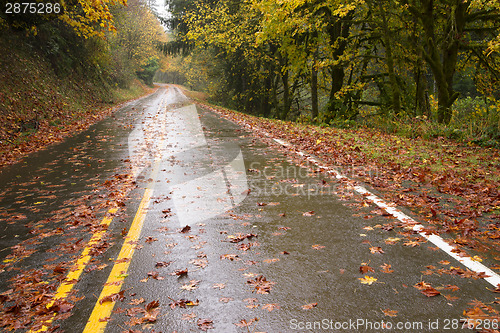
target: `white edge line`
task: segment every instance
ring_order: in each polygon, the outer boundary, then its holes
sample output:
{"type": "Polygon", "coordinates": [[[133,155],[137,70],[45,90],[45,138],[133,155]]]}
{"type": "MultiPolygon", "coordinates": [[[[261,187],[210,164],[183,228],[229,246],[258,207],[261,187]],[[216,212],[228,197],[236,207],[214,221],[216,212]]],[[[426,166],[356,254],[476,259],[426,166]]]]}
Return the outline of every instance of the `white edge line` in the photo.
{"type": "MultiPolygon", "coordinates": [[[[362,186],[354,186],[353,189],[360,194],[365,196],[375,204],[402,222],[408,225],[413,225],[413,230],[417,232],[423,237],[435,245],[456,260],[472,271],[479,273],[484,273],[489,276],[484,278],[485,280],[496,288],[500,283],[500,276],[489,268],[481,263],[472,259],[470,256],[460,256],[456,253],[452,252],[455,248],[450,245],[441,237],[437,235],[420,232],[424,229],[423,225],[408,216],[395,207],[390,206],[384,201],[372,193],[362,186]]],[[[303,156],[321,168],[332,174],[338,179],[344,179],[348,180],[350,179],[333,168],[321,165],[319,161],[311,157],[300,151],[296,151],[296,154],[303,156]]],[[[274,138],[274,141],[286,147],[292,147],[292,145],[282,140],[274,138]]],[[[269,133],[263,131],[266,135],[270,137],[269,133]]]]}

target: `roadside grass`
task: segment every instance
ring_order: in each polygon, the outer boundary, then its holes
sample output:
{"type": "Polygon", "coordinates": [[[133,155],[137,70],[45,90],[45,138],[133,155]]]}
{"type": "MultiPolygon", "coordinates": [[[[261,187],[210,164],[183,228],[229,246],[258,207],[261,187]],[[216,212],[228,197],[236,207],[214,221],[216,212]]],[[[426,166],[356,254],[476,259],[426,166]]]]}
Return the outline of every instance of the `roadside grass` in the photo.
{"type": "MultiPolygon", "coordinates": [[[[428,140],[434,140],[442,138],[448,139],[458,143],[488,147],[500,148],[500,102],[492,100],[484,101],[484,99],[479,97],[473,98],[469,97],[457,100],[453,107],[453,116],[450,124],[440,124],[431,120],[425,116],[415,116],[404,115],[396,117],[395,115],[387,114],[367,117],[362,115],[358,121],[353,123],[353,127],[368,127],[378,129],[383,132],[409,138],[422,138],[428,140]]],[[[437,117],[437,102],[431,103],[431,118],[437,117]]]]}
{"type": "MultiPolygon", "coordinates": [[[[366,127],[358,127],[354,129],[347,129],[287,121],[258,117],[227,109],[208,103],[212,107],[229,111],[254,123],[263,123],[266,128],[278,128],[283,131],[299,134],[299,137],[307,137],[312,141],[309,146],[315,146],[322,149],[311,149],[318,154],[327,153],[331,150],[328,144],[332,145],[341,149],[342,153],[362,153],[365,160],[373,162],[381,166],[390,162],[403,169],[416,168],[427,168],[430,172],[440,174],[453,171],[457,176],[465,177],[474,183],[480,184],[485,181],[494,182],[500,181],[500,149],[492,147],[483,147],[475,144],[456,141],[442,137],[424,137],[420,136],[410,137],[406,134],[389,134],[382,130],[366,127]]],[[[198,98],[202,93],[191,92],[182,87],[187,96],[207,105],[206,98],[198,98]]]]}

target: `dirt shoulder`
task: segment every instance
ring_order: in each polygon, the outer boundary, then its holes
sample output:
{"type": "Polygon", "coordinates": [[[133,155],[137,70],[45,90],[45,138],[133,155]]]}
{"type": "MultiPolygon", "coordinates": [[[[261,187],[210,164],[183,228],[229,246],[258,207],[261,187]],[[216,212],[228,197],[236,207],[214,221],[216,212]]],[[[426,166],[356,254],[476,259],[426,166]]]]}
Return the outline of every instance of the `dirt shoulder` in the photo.
{"type": "Polygon", "coordinates": [[[488,264],[495,269],[500,269],[500,246],[498,240],[500,236],[500,150],[473,146],[461,146],[453,142],[443,139],[428,141],[421,139],[410,139],[386,134],[370,129],[347,130],[308,125],[256,117],[215,106],[203,101],[198,101],[200,105],[250,129],[258,135],[263,132],[270,133],[273,137],[288,141],[300,150],[317,157],[350,178],[366,184],[387,201],[409,209],[418,220],[445,237],[453,240],[454,244],[474,255],[479,255],[477,260],[488,259],[488,264]]]}

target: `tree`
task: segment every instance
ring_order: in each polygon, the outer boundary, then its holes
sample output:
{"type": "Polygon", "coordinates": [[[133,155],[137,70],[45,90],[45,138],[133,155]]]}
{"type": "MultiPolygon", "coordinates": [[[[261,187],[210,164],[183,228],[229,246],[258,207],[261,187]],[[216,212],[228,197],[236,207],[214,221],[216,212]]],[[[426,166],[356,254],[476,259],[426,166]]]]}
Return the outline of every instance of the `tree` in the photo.
{"type": "Polygon", "coordinates": [[[305,109],[310,109],[310,118],[329,123],[333,120],[356,120],[361,109],[370,106],[378,107],[382,117],[401,117],[431,114],[429,96],[434,88],[438,98],[437,122],[448,124],[452,117],[452,105],[459,96],[457,89],[457,74],[473,76],[476,85],[493,86],[500,76],[497,58],[500,48],[499,25],[500,1],[474,0],[286,0],[203,0],[196,2],[184,0],[168,0],[173,9],[180,44],[197,45],[196,52],[208,50],[214,54],[213,60],[222,71],[221,93],[244,110],[277,116],[283,119],[292,118],[305,109]],[[368,89],[374,93],[368,97],[368,89]]]}
{"type": "Polygon", "coordinates": [[[420,49],[433,74],[436,85],[438,97],[438,112],[437,119],[439,123],[449,123],[452,116],[451,107],[460,94],[453,89],[453,80],[456,72],[460,50],[485,49],[486,44],[483,40],[480,44],[472,45],[473,37],[470,29],[478,31],[487,27],[488,22],[496,21],[500,18],[497,6],[480,1],[462,0],[419,0],[417,1],[406,1],[407,8],[420,24],[422,31],[423,44],[420,49]]]}
{"type": "MultiPolygon", "coordinates": [[[[96,37],[105,38],[105,31],[116,31],[111,12],[111,7],[119,5],[126,6],[128,0],[102,0],[98,1],[88,0],[58,0],[50,2],[50,6],[45,9],[49,14],[40,14],[35,15],[23,10],[20,14],[10,15],[4,12],[0,12],[0,22],[5,21],[9,27],[18,30],[23,30],[36,35],[39,25],[55,20],[61,20],[69,26],[80,36],[85,38],[96,37]]],[[[48,1],[45,6],[49,5],[48,1]]]]}
{"type": "Polygon", "coordinates": [[[288,60],[287,67],[294,77],[302,75],[310,76],[312,115],[313,120],[319,113],[317,100],[318,74],[325,69],[330,73],[330,86],[328,110],[332,118],[339,116],[345,116],[344,111],[338,96],[344,86],[345,70],[349,61],[346,51],[349,43],[348,39],[357,2],[344,3],[340,1],[325,2],[320,0],[310,1],[305,0],[287,1],[280,1],[262,0],[256,2],[256,6],[262,13],[263,20],[262,25],[262,31],[258,38],[258,42],[263,43],[269,40],[278,44],[281,55],[288,60]]]}
{"type": "MultiPolygon", "coordinates": [[[[123,68],[121,72],[126,71],[134,72],[147,84],[151,85],[154,75],[160,64],[160,52],[157,47],[157,43],[167,40],[160,23],[146,4],[140,0],[129,0],[127,7],[114,7],[113,12],[116,23],[117,33],[111,34],[107,36],[112,52],[114,53],[112,62],[118,64],[123,68]]],[[[126,79],[122,84],[128,81],[126,79]]]]}

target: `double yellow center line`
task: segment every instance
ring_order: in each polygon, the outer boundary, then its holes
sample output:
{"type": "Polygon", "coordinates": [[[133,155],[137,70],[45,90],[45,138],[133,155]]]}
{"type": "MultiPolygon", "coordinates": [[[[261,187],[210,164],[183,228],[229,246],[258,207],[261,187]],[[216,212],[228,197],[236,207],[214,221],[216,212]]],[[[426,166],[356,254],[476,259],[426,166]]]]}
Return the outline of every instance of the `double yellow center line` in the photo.
{"type": "MultiPolygon", "coordinates": [[[[107,322],[115,305],[114,301],[101,302],[102,299],[113,294],[120,292],[138,241],[152,197],[154,184],[152,181],[145,191],[129,230],[118,256],[95,306],[83,332],[90,333],[104,332],[107,322]]],[[[104,227],[93,235],[77,261],[67,275],[64,281],[57,290],[52,301],[46,306],[50,309],[58,300],[65,299],[69,294],[80,277],[92,257],[89,253],[92,249],[103,237],[108,227],[104,227]]],[[[112,208],[108,210],[105,218],[101,222],[100,226],[109,226],[112,221],[112,216],[117,212],[118,208],[112,208]]],[[[45,322],[41,329],[32,332],[46,332],[49,328],[54,319],[55,315],[45,322]]],[[[156,160],[151,177],[154,181],[159,168],[160,162],[156,160]]]]}
{"type": "MultiPolygon", "coordinates": [[[[72,290],[76,282],[77,282],[86,266],[90,261],[92,257],[90,254],[91,249],[101,240],[112,220],[112,216],[117,212],[118,208],[110,208],[107,213],[105,218],[101,221],[100,226],[104,226],[98,232],[94,233],[89,242],[82,252],[82,253],[66,277],[64,281],[57,290],[52,301],[47,305],[47,309],[51,307],[59,300],[66,298],[72,290]]],[[[41,329],[32,332],[43,332],[47,331],[54,319],[53,317],[45,321],[41,329]]]]}
{"type": "MultiPolygon", "coordinates": [[[[141,233],[150,203],[154,188],[154,182],[157,176],[159,170],[160,162],[159,156],[156,156],[150,178],[151,180],[142,198],[136,213],[118,256],[101,293],[94,307],[90,317],[82,333],[93,333],[104,332],[108,321],[116,301],[106,301],[102,302],[103,298],[120,292],[135,250],[136,245],[141,233]]],[[[52,301],[47,305],[47,309],[51,307],[59,300],[65,299],[69,294],[80,277],[83,271],[92,258],[90,252],[95,245],[102,239],[112,221],[112,217],[119,210],[116,208],[111,208],[101,222],[102,229],[94,234],[78,259],[66,277],[64,281],[57,290],[52,301]]],[[[38,332],[46,332],[50,327],[55,317],[55,315],[48,320],[44,321],[42,328],[30,331],[31,333],[38,332]]],[[[160,132],[165,133],[165,123],[163,120],[160,132]]],[[[164,141],[161,137],[161,143],[158,148],[160,152],[164,145],[164,141]]],[[[164,100],[159,104],[160,113],[164,106],[164,100]]]]}
{"type": "MultiPolygon", "coordinates": [[[[93,333],[104,332],[106,326],[116,301],[109,301],[101,302],[103,298],[120,292],[122,287],[123,282],[127,274],[130,263],[145,220],[153,192],[153,188],[146,189],[129,231],[125,239],[119,254],[115,261],[114,265],[88,321],[82,333],[93,333]]],[[[158,173],[159,162],[156,162],[154,167],[153,174],[158,173]]]]}

